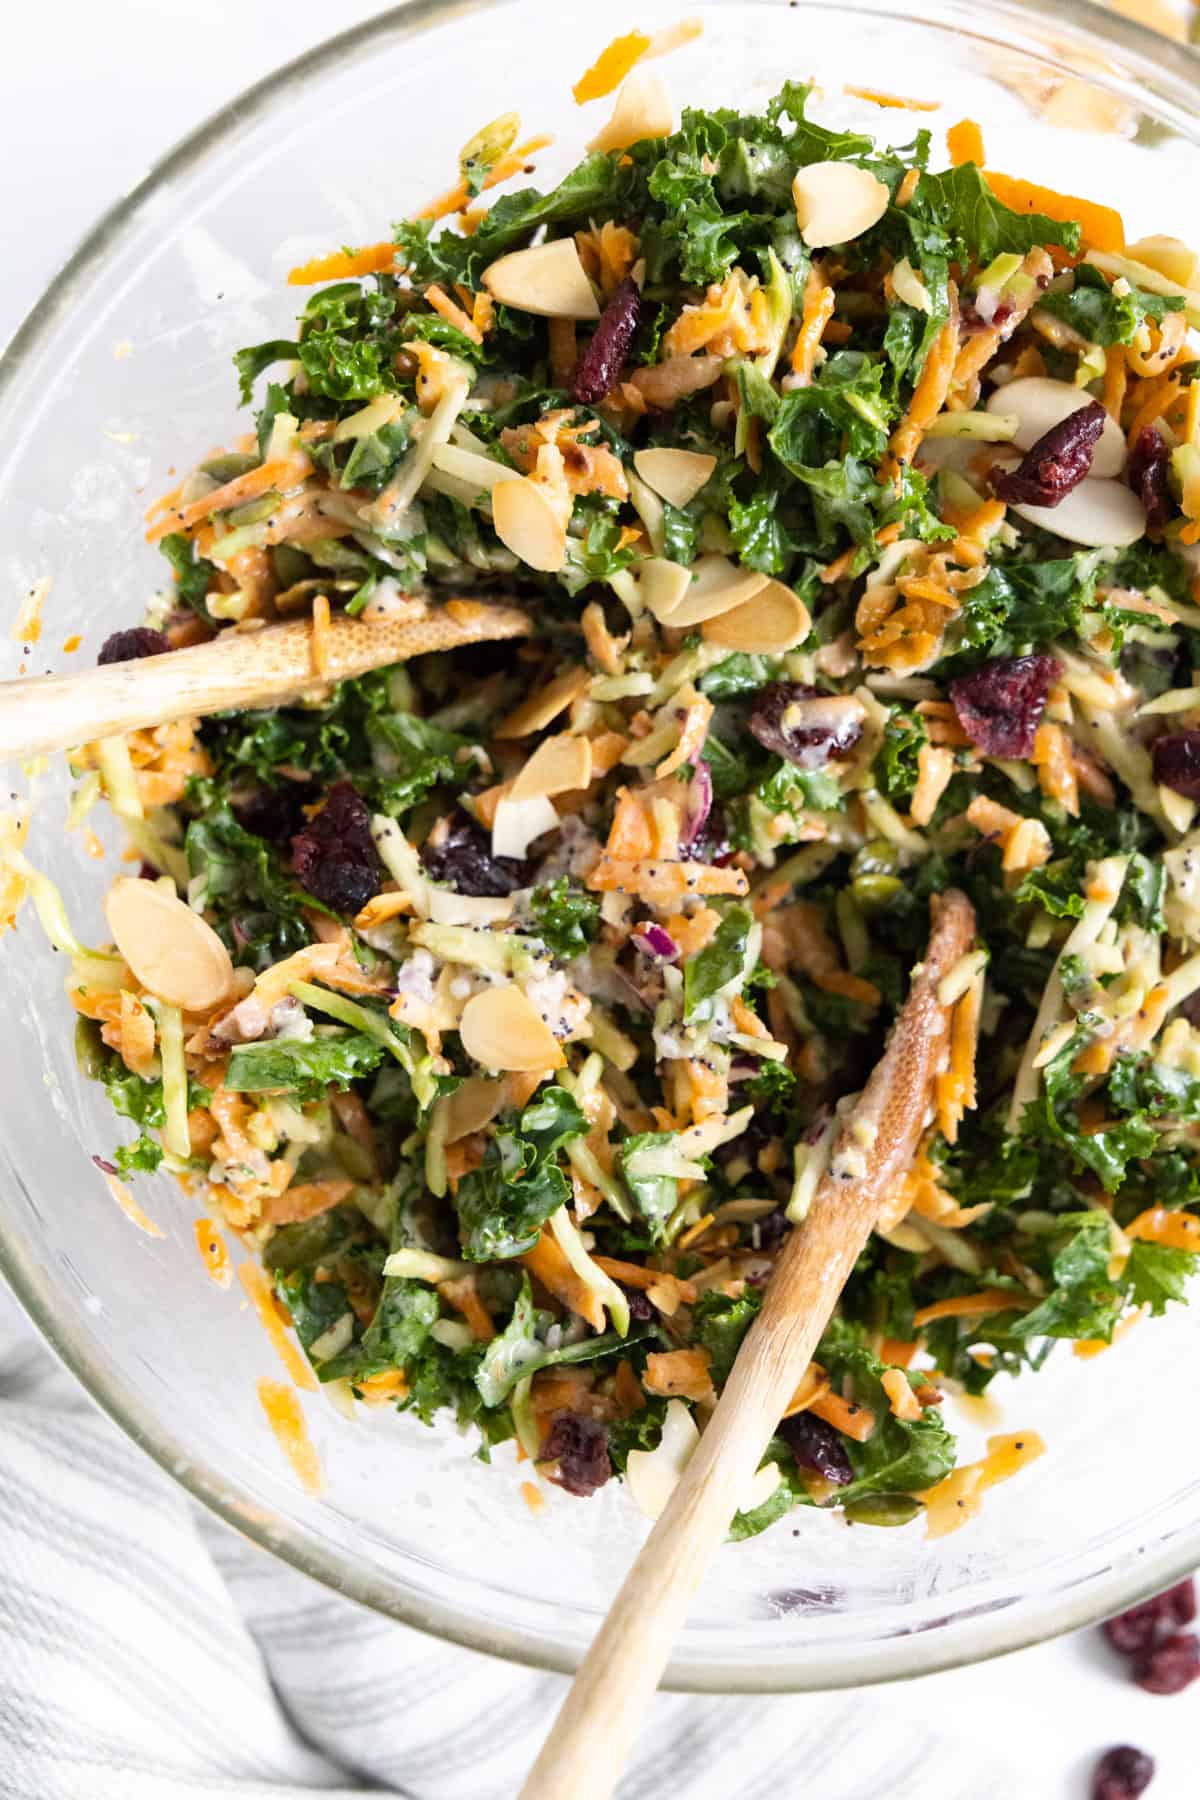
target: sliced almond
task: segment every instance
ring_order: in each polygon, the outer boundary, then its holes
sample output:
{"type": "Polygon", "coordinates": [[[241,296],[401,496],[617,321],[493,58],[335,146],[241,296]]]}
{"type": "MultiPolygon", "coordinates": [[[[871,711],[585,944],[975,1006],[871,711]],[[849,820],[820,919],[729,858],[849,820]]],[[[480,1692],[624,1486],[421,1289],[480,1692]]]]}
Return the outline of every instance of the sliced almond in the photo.
{"type": "Polygon", "coordinates": [[[490,265],[482,274],[483,284],[494,299],[515,309],[546,317],[587,320],[599,318],[599,307],[573,238],[567,237],[507,254],[490,265]]]}
{"type": "Polygon", "coordinates": [[[1146,513],[1141,501],[1122,481],[1089,477],[1080,483],[1055,507],[1015,505],[1009,509],[1021,518],[1078,545],[1095,548],[1128,546],[1138,541],[1146,531],[1146,513]]]}
{"type": "Polygon", "coordinates": [[[555,829],[560,821],[549,797],[538,795],[518,799],[505,792],[497,802],[492,827],[492,855],[523,859],[531,843],[548,831],[555,829]]]}
{"type": "Polygon", "coordinates": [[[661,622],[673,628],[683,628],[703,623],[733,609],[751,598],[767,585],[768,577],[759,572],[740,568],[723,555],[711,554],[700,557],[691,567],[691,582],[680,601],[661,622]]]}
{"type": "Polygon", "coordinates": [[[540,796],[551,796],[589,787],[592,777],[592,745],[588,738],[561,733],[544,740],[518,774],[510,790],[512,801],[519,801],[540,796]]]}
{"type": "Polygon", "coordinates": [[[822,161],[799,169],[793,179],[792,192],[798,222],[804,242],[813,249],[848,243],[863,234],[881,219],[889,203],[889,190],[874,175],[852,163],[836,161],[822,161]]]}
{"type": "Polygon", "coordinates": [[[681,1400],[671,1399],[666,1408],[659,1444],[651,1451],[632,1450],[627,1457],[626,1482],[635,1504],[649,1519],[657,1519],[664,1510],[700,1440],[698,1428],[688,1408],[681,1400]]]}
{"type": "Polygon", "coordinates": [[[717,466],[717,459],[710,454],[669,447],[642,449],[633,458],[635,469],[644,482],[658,495],[676,508],[683,508],[700,492],[717,466]]]}
{"type": "Polygon", "coordinates": [[[623,150],[642,140],[669,136],[675,130],[675,114],[667,87],[659,77],[635,70],[627,77],[620,90],[609,122],[587,147],[593,151],[623,150]]]}
{"type": "Polygon", "coordinates": [[[484,1128],[509,1102],[509,1084],[502,1080],[498,1081],[476,1076],[469,1078],[438,1104],[443,1108],[444,1140],[448,1146],[484,1128]]]}
{"type": "Polygon", "coordinates": [[[511,984],[488,988],[473,996],[464,1008],[460,1024],[460,1034],[464,1050],[477,1063],[486,1069],[518,1072],[534,1072],[562,1066],[565,1060],[562,1048],[522,990],[511,984]]]}
{"type": "Polygon", "coordinates": [[[897,298],[914,309],[929,315],[932,311],[932,299],[922,276],[914,269],[906,256],[896,263],[891,273],[893,290],[897,298]]]}
{"type": "Polygon", "coordinates": [[[509,714],[495,730],[493,735],[498,738],[519,739],[545,728],[576,699],[586,692],[590,678],[586,670],[580,667],[573,667],[565,670],[545,687],[532,694],[509,714]]]}
{"type": "Polygon", "coordinates": [[[493,490],[493,522],[501,542],[528,567],[543,572],[557,572],[565,561],[567,535],[565,525],[543,486],[527,477],[502,483],[493,490]]]}
{"type": "Polygon", "coordinates": [[[234,973],[229,953],[213,929],[182,900],[153,881],[124,877],[115,881],[105,901],[105,913],[116,946],[140,984],[157,998],[191,1013],[204,1013],[218,1006],[234,992],[234,973]]]}
{"type": "Polygon", "coordinates": [[[702,634],[706,641],[736,651],[748,653],[782,654],[804,642],[809,633],[811,621],[808,609],[799,596],[779,581],[771,579],[747,601],[703,625],[702,634]]]}
{"type": "MultiPolygon", "coordinates": [[[[1020,450],[1028,450],[1050,429],[1090,403],[1091,397],[1072,384],[1046,377],[1030,376],[1018,378],[1005,384],[990,395],[986,404],[988,413],[1017,416],[1017,428],[1011,439],[1020,450]]],[[[1090,477],[1107,478],[1119,476],[1124,469],[1126,450],[1125,437],[1116,421],[1108,416],[1094,449],[1090,477]]]]}
{"type": "Polygon", "coordinates": [[[500,482],[510,482],[521,479],[520,472],[477,452],[452,443],[443,443],[433,451],[432,460],[433,466],[442,472],[466,483],[478,492],[491,492],[500,482]]]}
{"type": "Polygon", "coordinates": [[[685,566],[664,558],[651,557],[638,566],[638,591],[643,603],[658,620],[664,621],[682,601],[691,586],[691,571],[685,566]]]}

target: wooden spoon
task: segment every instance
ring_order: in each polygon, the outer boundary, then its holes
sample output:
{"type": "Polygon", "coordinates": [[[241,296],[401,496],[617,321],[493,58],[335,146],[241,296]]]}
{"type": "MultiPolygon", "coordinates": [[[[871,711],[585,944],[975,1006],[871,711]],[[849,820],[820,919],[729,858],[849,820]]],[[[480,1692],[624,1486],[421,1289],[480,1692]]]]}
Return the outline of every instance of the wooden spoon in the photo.
{"type": "Polygon", "coordinates": [[[812,1355],[883,1202],[910,1165],[928,1116],[935,1077],[947,1060],[949,1007],[938,1000],[939,983],[972,945],[974,912],[964,894],[953,890],[933,900],[930,941],[883,1056],[843,1124],[826,1174],[804,1222],[794,1230],[782,1252],[758,1318],[747,1335],[710,1423],[663,1513],[643,1547],[583,1662],[521,1794],[521,1800],[607,1800],[615,1788],[644,1709],[652,1696],[695,1591],[812,1355]]]}
{"type": "Polygon", "coordinates": [[[21,679],[0,684],[0,761],[25,758],[179,718],[208,714],[228,708],[274,706],[324,684],[429,653],[479,642],[526,636],[534,629],[530,617],[516,606],[459,599],[435,606],[414,598],[402,612],[377,620],[332,616],[321,669],[314,667],[312,624],[306,618],[254,631],[230,630],[201,645],[70,674],[21,679]]]}

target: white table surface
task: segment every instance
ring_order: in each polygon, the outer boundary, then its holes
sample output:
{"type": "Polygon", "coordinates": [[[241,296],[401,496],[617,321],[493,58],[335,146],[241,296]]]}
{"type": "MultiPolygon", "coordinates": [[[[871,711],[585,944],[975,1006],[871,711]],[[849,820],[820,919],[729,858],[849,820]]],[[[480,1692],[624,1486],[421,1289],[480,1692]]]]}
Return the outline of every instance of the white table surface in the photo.
{"type": "MultiPolygon", "coordinates": [[[[37,6],[18,0],[4,20],[0,56],[0,209],[5,247],[0,285],[0,345],[6,340],[94,217],[137,181],[166,148],[239,90],[329,34],[382,10],[359,0],[126,0],[62,0],[37,6]]],[[[1155,1755],[1159,1769],[1148,1800],[1192,1800],[1200,1790],[1196,1769],[1200,1684],[1175,1699],[1147,1696],[1132,1685],[1096,1630],[976,1667],[911,1683],[913,1714],[945,1717],[986,1756],[988,1743],[1001,1736],[1010,1755],[1020,1755],[1027,1780],[1016,1800],[1085,1800],[1090,1769],[1101,1750],[1116,1742],[1133,1743],[1155,1755]]],[[[581,28],[581,68],[606,35],[636,24],[636,5],[607,15],[600,30],[581,28]]]]}

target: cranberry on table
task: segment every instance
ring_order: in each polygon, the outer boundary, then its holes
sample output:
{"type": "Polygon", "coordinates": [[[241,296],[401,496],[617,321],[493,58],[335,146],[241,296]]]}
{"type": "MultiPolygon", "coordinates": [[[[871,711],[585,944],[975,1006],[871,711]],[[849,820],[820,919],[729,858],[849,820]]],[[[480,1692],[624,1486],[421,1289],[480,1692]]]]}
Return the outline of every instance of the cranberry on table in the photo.
{"type": "Polygon", "coordinates": [[[1103,1630],[1111,1646],[1120,1653],[1133,1656],[1148,1650],[1160,1636],[1175,1632],[1195,1619],[1197,1609],[1195,1583],[1189,1578],[1106,1621],[1103,1630]]]}
{"type": "Polygon", "coordinates": [[[1154,1760],[1144,1752],[1131,1746],[1121,1745],[1108,1750],[1101,1758],[1094,1772],[1090,1800],[1136,1800],[1149,1786],[1155,1771],[1154,1760]]]}
{"type": "Polygon", "coordinates": [[[1134,1681],[1147,1692],[1159,1695],[1175,1695],[1185,1690],[1200,1674],[1200,1639],[1194,1633],[1178,1633],[1144,1651],[1134,1662],[1132,1672],[1134,1681]]]}
{"type": "Polygon", "coordinates": [[[165,634],[150,627],[140,626],[117,631],[106,639],[97,658],[98,666],[138,659],[166,653],[171,647],[165,634]]]}
{"type": "Polygon", "coordinates": [[[608,1449],[608,1433],[604,1424],[580,1414],[564,1411],[555,1414],[540,1450],[539,1463],[557,1462],[557,1472],[543,1471],[547,1476],[571,1494],[583,1497],[589,1496],[608,1481],[612,1473],[608,1449]]]}
{"type": "Polygon", "coordinates": [[[322,808],[292,840],[292,866],[302,887],[334,912],[355,914],[380,890],[384,872],[371,833],[370,814],[365,801],[350,782],[342,779],[331,787],[322,808]]]}
{"type": "Polygon", "coordinates": [[[986,754],[1017,761],[1030,757],[1050,686],[1060,667],[1051,655],[1035,654],[1018,657],[994,659],[951,682],[949,692],[959,723],[970,742],[986,754]]]}

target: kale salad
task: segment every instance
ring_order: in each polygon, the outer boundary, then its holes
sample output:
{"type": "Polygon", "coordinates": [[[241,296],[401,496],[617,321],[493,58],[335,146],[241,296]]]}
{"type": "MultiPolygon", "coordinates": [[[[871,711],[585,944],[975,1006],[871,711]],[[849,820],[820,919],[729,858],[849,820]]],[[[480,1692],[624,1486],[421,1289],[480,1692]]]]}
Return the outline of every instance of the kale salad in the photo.
{"type": "Polygon", "coordinates": [[[1064,1354],[1090,1354],[1180,1298],[1200,1250],[1200,608],[1194,586],[1200,515],[1200,262],[1169,236],[1129,244],[1113,210],[989,169],[974,124],[895,147],[819,122],[810,91],[789,81],[761,113],[673,111],[662,81],[639,66],[621,86],[612,120],[561,184],[476,203],[538,149],[501,117],[463,147],[460,185],[381,244],[337,252],[292,272],[306,297],[295,334],[236,354],[253,430],[188,473],[148,515],[171,580],[142,622],[108,640],[102,661],[156,654],[278,619],[310,618],[314,688],[297,704],[143,730],[75,752],[74,826],[103,797],[126,829],[131,859],[107,899],[112,945],[84,948],[10,821],[3,851],[6,912],[28,891],[69,966],[79,1060],[134,1131],[101,1165],[118,1199],[150,1230],[125,1181],[161,1167],[185,1183],[208,1270],[228,1284],[230,1239],[254,1252],[238,1273],[299,1385],[472,1428],[483,1456],[514,1439],[524,1472],[582,1497],[622,1475],[643,1511],[658,1512],[714,1405],[780,1253],[826,1170],[840,1108],[874,1066],[927,938],[930,896],[957,886],[975,906],[979,945],[949,976],[950,1051],[916,1160],[892,1196],[732,1527],[746,1538],[799,1505],[844,1509],[850,1520],[948,1531],[1042,1447],[1031,1433],[992,1438],[986,1458],[962,1467],[939,1403],[1064,1354]],[[332,683],[324,678],[337,619],[473,618],[492,599],[522,606],[532,629],[332,683]]]}

